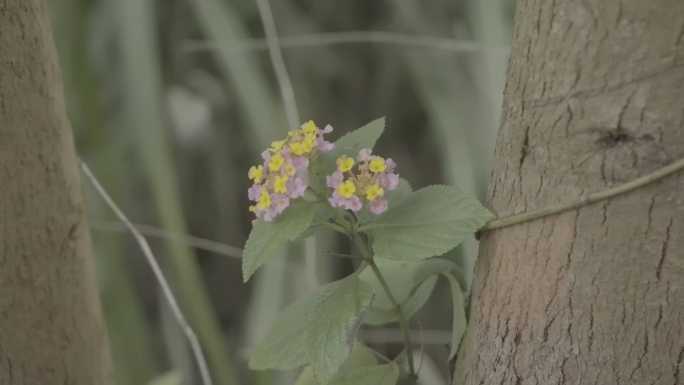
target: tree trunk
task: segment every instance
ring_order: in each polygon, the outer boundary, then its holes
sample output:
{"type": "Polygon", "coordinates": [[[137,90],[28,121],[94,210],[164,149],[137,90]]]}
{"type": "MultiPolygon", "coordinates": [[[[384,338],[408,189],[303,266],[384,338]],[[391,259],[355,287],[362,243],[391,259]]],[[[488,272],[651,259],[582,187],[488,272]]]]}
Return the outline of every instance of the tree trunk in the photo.
{"type": "MultiPolygon", "coordinates": [[[[684,384],[684,171],[655,183],[612,199],[550,217],[484,233],[475,274],[470,322],[457,364],[454,384],[684,384]]],[[[680,0],[641,0],[561,1],[519,0],[517,9],[514,38],[487,207],[501,217],[564,201],[629,181],[684,157],[684,2],[680,0]]]]}
{"type": "Polygon", "coordinates": [[[43,385],[49,384],[88,385],[106,385],[110,383],[111,371],[106,333],[97,291],[88,227],[86,222],[72,134],[66,115],[56,53],[49,24],[45,0],[0,0],[0,384],[43,385]]]}

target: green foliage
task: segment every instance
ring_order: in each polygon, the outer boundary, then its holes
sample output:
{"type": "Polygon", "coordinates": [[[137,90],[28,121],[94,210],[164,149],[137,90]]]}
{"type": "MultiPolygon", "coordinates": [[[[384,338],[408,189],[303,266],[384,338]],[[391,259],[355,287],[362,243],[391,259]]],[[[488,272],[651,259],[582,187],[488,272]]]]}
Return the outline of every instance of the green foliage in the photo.
{"type": "MultiPolygon", "coordinates": [[[[399,261],[376,258],[375,262],[383,275],[395,300],[402,304],[407,298],[411,289],[410,283],[415,273],[416,269],[420,267],[421,262],[403,261],[399,261]]],[[[373,287],[376,296],[367,317],[364,322],[370,325],[381,325],[397,321],[397,314],[393,311],[391,302],[372,270],[366,269],[358,277],[373,287]]],[[[405,317],[409,317],[421,308],[427,301],[435,285],[437,278],[433,277],[427,280],[415,293],[402,308],[402,313],[405,317]]]]}
{"type": "Polygon", "coordinates": [[[394,190],[389,190],[385,191],[385,197],[388,201],[390,206],[397,204],[410,195],[413,191],[413,190],[410,184],[407,180],[403,178],[399,178],[399,182],[397,188],[394,190]]]}
{"type": "Polygon", "coordinates": [[[284,309],[282,313],[277,317],[263,338],[255,348],[254,352],[249,362],[250,369],[257,370],[275,369],[280,370],[289,370],[303,365],[308,362],[305,343],[309,312],[314,307],[318,292],[314,292],[284,309]]]}
{"type": "Polygon", "coordinates": [[[467,322],[465,314],[464,302],[462,292],[458,282],[450,273],[442,273],[450,282],[452,291],[453,309],[452,339],[449,357],[450,362],[455,357],[462,338],[465,333],[467,322]]]}
{"type": "Polygon", "coordinates": [[[252,274],[273,255],[273,253],[287,241],[293,241],[308,228],[313,219],[315,205],[309,202],[301,200],[294,202],[280,215],[271,222],[264,221],[263,218],[258,219],[248,238],[243,254],[242,265],[244,282],[248,281],[252,274]]]}
{"type": "Polygon", "coordinates": [[[308,367],[305,367],[296,381],[294,385],[319,385],[318,381],[316,380],[314,372],[312,367],[310,366],[306,366],[308,367]]]}
{"type": "Polygon", "coordinates": [[[359,279],[355,274],[323,287],[315,305],[310,311],[308,324],[306,332],[306,348],[309,361],[319,381],[325,383],[331,380],[350,353],[354,337],[366,314],[374,296],[372,288],[359,279]]]}
{"type": "MultiPolygon", "coordinates": [[[[338,224],[335,229],[349,232],[348,236],[357,242],[366,262],[374,264],[340,280],[326,285],[285,309],[277,318],[255,350],[250,362],[250,368],[288,370],[307,364],[297,380],[295,385],[395,385],[400,372],[396,362],[379,366],[371,351],[359,343],[353,344],[356,333],[362,323],[380,325],[398,321],[403,331],[407,333],[407,319],[425,305],[434,288],[439,275],[445,276],[451,284],[453,303],[453,334],[449,359],[454,358],[466,327],[463,293],[467,289],[463,271],[454,262],[441,258],[430,258],[450,251],[494,216],[475,200],[455,187],[431,186],[414,192],[406,180],[400,179],[398,188],[385,194],[390,209],[379,216],[347,215],[312,200],[296,202],[281,215],[269,223],[259,219],[248,240],[243,259],[243,272],[246,279],[273,254],[277,247],[288,241],[298,241],[315,234],[322,228],[331,213],[338,224]],[[366,221],[360,224],[358,217],[365,217],[366,221]]],[[[314,163],[320,178],[336,169],[335,161],[341,154],[354,158],[360,149],[373,147],[384,129],[384,119],[379,119],[338,139],[334,151],[323,154],[320,160],[314,163]]],[[[406,348],[406,358],[411,375],[416,373],[411,348],[409,344],[406,348]]],[[[310,196],[323,196],[327,191],[317,191],[315,187],[310,192],[310,196]]],[[[314,187],[321,182],[314,179],[314,187]]]]}
{"type": "MultiPolygon", "coordinates": [[[[309,227],[296,238],[291,242],[298,243],[305,239],[315,235],[321,230],[326,228],[326,226],[318,221],[312,221],[309,227]]],[[[315,205],[315,217],[319,219],[327,221],[329,217],[328,212],[320,205],[315,205]]]]}
{"type": "Polygon", "coordinates": [[[414,284],[420,284],[432,276],[443,273],[450,273],[459,283],[462,290],[467,292],[467,287],[463,271],[458,265],[451,261],[440,258],[432,258],[424,261],[417,266],[413,275],[413,280],[414,284]]]}
{"type": "Polygon", "coordinates": [[[459,244],[494,216],[473,197],[454,187],[444,186],[429,186],[413,193],[390,208],[378,218],[376,223],[369,226],[374,237],[373,248],[376,256],[391,259],[416,261],[443,254],[459,244]]]}
{"type": "Polygon", "coordinates": [[[337,381],[336,380],[335,385],[395,385],[399,376],[399,370],[396,364],[391,363],[384,365],[360,367],[350,371],[344,375],[337,381]]]}
{"type": "Polygon", "coordinates": [[[373,148],[375,144],[384,131],[385,123],[385,118],[379,118],[356,130],[348,133],[335,142],[335,148],[328,152],[324,153],[321,157],[318,170],[319,176],[324,176],[332,174],[336,168],[336,161],[340,156],[345,155],[355,159],[359,151],[364,148],[373,148]]]}
{"type": "MultiPolygon", "coordinates": [[[[359,341],[355,341],[351,351],[349,355],[333,378],[328,383],[328,385],[336,385],[341,378],[346,374],[356,369],[363,367],[372,367],[377,365],[377,361],[372,351],[359,341]]],[[[302,372],[294,385],[319,385],[318,381],[315,377],[313,369],[311,366],[307,366],[302,372]]]]}

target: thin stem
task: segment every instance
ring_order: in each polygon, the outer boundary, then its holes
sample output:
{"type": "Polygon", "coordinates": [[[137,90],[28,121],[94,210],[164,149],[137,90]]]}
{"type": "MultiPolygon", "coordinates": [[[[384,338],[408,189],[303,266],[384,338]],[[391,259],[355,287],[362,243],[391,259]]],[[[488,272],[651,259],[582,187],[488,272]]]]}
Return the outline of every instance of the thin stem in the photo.
{"type": "Polygon", "coordinates": [[[258,0],[256,1],[266,37],[266,41],[268,48],[271,61],[274,68],[288,119],[290,130],[296,130],[299,126],[300,120],[293,87],[284,61],[274,20],[272,11],[268,0],[258,0]]]}
{"type": "MultiPolygon", "coordinates": [[[[507,51],[511,48],[506,45],[491,47],[486,47],[477,42],[465,40],[458,40],[450,38],[404,34],[382,31],[345,31],[338,32],[307,34],[279,37],[279,44],[281,49],[327,46],[350,44],[379,44],[394,45],[404,48],[416,48],[458,53],[463,53],[489,51],[507,51]]],[[[245,38],[243,39],[208,40],[187,40],[183,42],[182,49],[187,52],[210,50],[225,48],[233,50],[269,50],[268,40],[261,38],[245,38]]]]}
{"type": "Polygon", "coordinates": [[[684,158],[673,163],[660,169],[639,178],[616,187],[595,193],[582,196],[575,200],[570,202],[553,205],[519,214],[503,218],[493,220],[489,222],[479,230],[479,232],[508,226],[529,221],[551,215],[574,209],[616,196],[637,189],[660,179],[684,168],[684,158]]]}
{"type": "Polygon", "coordinates": [[[368,201],[364,200],[364,202],[358,217],[357,222],[360,226],[364,217],[367,206],[368,201]]]}
{"type": "Polygon", "coordinates": [[[346,234],[346,233],[345,229],[340,226],[333,224],[329,222],[316,217],[314,217],[314,221],[318,222],[327,227],[338,232],[346,234]]]}
{"type": "Polygon", "coordinates": [[[358,227],[357,230],[359,232],[365,232],[371,229],[382,226],[382,224],[375,222],[371,223],[369,223],[369,224],[358,227]]]}
{"type": "Polygon", "coordinates": [[[377,278],[391,303],[396,314],[397,315],[402,333],[406,342],[407,355],[411,377],[415,378],[416,374],[412,352],[412,345],[409,332],[408,324],[401,310],[400,306],[394,298],[382,274],[376,264],[372,263],[370,265],[377,278]]]}
{"type": "Polygon", "coordinates": [[[381,272],[373,260],[373,256],[368,247],[363,241],[359,235],[360,234],[353,232],[351,237],[357,245],[376,276],[393,307],[393,309],[398,318],[401,330],[405,340],[410,373],[409,377],[413,379],[417,378],[414,363],[412,352],[412,345],[407,321],[402,312],[401,307],[396,300],[381,272]]]}
{"type": "Polygon", "coordinates": [[[85,163],[81,161],[80,165],[83,172],[101,196],[120,220],[126,225],[138,243],[150,266],[171,308],[172,312],[181,326],[193,350],[204,385],[211,385],[213,384],[204,355],[196,334],[188,322],[180,308],[166,279],[146,240],[138,231],[111,198],[99,182],[85,163]]]}
{"type": "MultiPolygon", "coordinates": [[[[183,243],[194,248],[212,252],[218,254],[238,259],[242,259],[242,248],[237,247],[214,241],[186,234],[171,231],[158,227],[136,223],[131,223],[140,233],[146,236],[163,239],[167,241],[183,243]]],[[[117,222],[94,219],[89,219],[89,224],[92,229],[103,231],[118,232],[129,232],[128,227],[124,224],[117,222]]]]}
{"type": "Polygon", "coordinates": [[[431,275],[424,280],[420,282],[413,285],[408,294],[406,298],[402,303],[401,306],[404,307],[415,294],[422,285],[426,280],[433,276],[434,275],[431,275]]]}

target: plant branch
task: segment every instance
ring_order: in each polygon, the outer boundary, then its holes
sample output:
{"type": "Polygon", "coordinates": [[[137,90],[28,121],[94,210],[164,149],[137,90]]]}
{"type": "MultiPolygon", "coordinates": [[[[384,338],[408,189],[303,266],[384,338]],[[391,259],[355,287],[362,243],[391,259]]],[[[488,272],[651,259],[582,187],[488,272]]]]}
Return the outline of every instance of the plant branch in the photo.
{"type": "Polygon", "coordinates": [[[181,326],[193,350],[204,385],[211,385],[213,384],[205,358],[197,336],[185,317],[179,306],[167,281],[146,240],[135,227],[110,197],[85,163],[81,161],[80,165],[83,172],[90,181],[100,195],[116,215],[126,226],[135,238],[144,254],[171,308],[172,312],[181,326]]]}
{"type": "Polygon", "coordinates": [[[503,218],[493,220],[484,225],[477,233],[529,221],[570,210],[578,208],[623,194],[647,185],[684,168],[684,158],[673,163],[660,169],[619,186],[595,193],[581,196],[576,200],[546,207],[503,218]]]}
{"type": "Polygon", "coordinates": [[[315,217],[314,216],[314,221],[321,223],[322,225],[327,227],[333,230],[341,233],[346,234],[346,233],[345,229],[340,226],[334,224],[319,218],[315,217]]]}
{"type": "Polygon", "coordinates": [[[373,260],[373,256],[368,247],[361,238],[358,233],[354,232],[350,236],[359,248],[367,262],[370,266],[381,285],[384,291],[391,303],[398,318],[401,330],[404,337],[410,373],[409,376],[414,381],[417,377],[412,352],[412,345],[407,321],[402,312],[401,307],[394,297],[388,285],[381,272],[373,260]]]}

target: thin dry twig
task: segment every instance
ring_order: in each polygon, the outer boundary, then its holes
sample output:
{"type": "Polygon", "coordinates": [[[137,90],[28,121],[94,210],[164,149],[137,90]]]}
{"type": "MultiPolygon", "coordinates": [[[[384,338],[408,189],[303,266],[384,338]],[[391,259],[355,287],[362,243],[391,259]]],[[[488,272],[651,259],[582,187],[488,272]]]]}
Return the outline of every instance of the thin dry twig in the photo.
{"type": "MultiPolygon", "coordinates": [[[[276,77],[279,85],[289,124],[290,130],[296,130],[300,124],[300,119],[295,96],[291,80],[288,73],[281,50],[281,46],[271,8],[268,0],[256,0],[266,37],[266,41],[269,52],[269,56],[275,71],[276,77]]],[[[316,262],[317,257],[316,252],[316,244],[314,239],[306,239],[304,242],[305,270],[305,275],[310,287],[314,288],[319,286],[317,275],[316,262]]]]}
{"type": "MultiPolygon", "coordinates": [[[[203,250],[234,258],[241,259],[243,250],[241,248],[210,240],[186,234],[179,233],[148,225],[136,223],[131,224],[142,234],[146,236],[162,239],[168,241],[182,243],[194,248],[203,250]]],[[[127,226],[118,222],[108,221],[96,219],[89,219],[89,224],[92,229],[113,232],[121,232],[125,233],[129,231],[127,226]]]]}
{"type": "Polygon", "coordinates": [[[111,198],[85,163],[81,160],[80,165],[84,174],[95,188],[99,194],[116,215],[126,226],[135,238],[153,271],[165,297],[169,303],[173,314],[177,320],[185,334],[193,350],[202,379],[204,385],[213,385],[207,364],[196,334],[188,322],[180,308],[162,271],[149,245],[144,237],[129,220],[111,198]]]}
{"type": "Polygon", "coordinates": [[[268,0],[256,0],[266,37],[266,43],[269,51],[269,55],[276,74],[277,79],[288,119],[290,130],[296,130],[300,123],[299,115],[294,92],[290,78],[287,71],[281,50],[281,46],[277,32],[271,8],[268,0]]]}
{"type": "MultiPolygon", "coordinates": [[[[375,44],[396,45],[405,48],[417,48],[455,53],[481,52],[487,50],[507,52],[510,47],[505,45],[498,47],[485,47],[477,42],[430,36],[421,36],[381,31],[348,31],[346,32],[337,32],[283,36],[279,37],[279,48],[285,49],[352,44],[375,44]]],[[[182,49],[188,52],[214,50],[219,46],[237,50],[262,50],[269,49],[268,39],[252,38],[215,41],[214,40],[184,40],[182,49]]]]}

